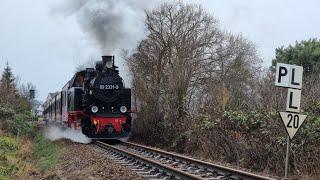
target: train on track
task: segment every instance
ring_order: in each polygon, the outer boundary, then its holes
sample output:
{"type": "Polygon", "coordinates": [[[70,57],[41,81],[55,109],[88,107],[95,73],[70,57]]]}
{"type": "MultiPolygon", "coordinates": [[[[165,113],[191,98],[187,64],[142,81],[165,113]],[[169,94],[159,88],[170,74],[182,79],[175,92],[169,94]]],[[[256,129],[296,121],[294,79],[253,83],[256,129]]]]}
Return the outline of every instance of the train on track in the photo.
{"type": "Polygon", "coordinates": [[[131,88],[125,88],[123,80],[120,76],[118,68],[114,63],[114,56],[102,56],[102,61],[97,61],[95,68],[86,68],[85,70],[75,73],[72,79],[68,81],[61,91],[54,93],[50,93],[44,105],[44,119],[50,123],[59,124],[60,126],[79,130],[84,134],[90,138],[101,139],[99,138],[116,139],[128,137],[131,127],[131,88]]]}

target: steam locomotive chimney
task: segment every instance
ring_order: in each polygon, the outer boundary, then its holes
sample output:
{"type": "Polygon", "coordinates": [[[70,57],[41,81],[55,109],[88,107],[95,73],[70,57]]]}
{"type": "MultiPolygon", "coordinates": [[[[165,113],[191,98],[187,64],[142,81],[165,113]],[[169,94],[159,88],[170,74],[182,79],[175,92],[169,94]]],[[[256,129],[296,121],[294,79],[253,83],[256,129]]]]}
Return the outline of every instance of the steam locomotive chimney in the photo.
{"type": "Polygon", "coordinates": [[[114,67],[114,56],[102,56],[103,67],[107,66],[106,65],[107,60],[108,61],[112,61],[114,67]]]}

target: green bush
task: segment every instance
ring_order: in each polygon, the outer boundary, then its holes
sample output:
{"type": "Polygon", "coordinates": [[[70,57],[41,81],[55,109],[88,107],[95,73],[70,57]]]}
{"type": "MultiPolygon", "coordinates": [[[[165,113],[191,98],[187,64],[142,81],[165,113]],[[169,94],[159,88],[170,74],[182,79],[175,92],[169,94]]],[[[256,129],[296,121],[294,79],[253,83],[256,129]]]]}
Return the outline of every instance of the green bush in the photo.
{"type": "Polygon", "coordinates": [[[0,136],[0,179],[9,179],[10,176],[14,174],[14,172],[18,170],[18,158],[20,147],[20,142],[15,139],[10,137],[6,137],[2,136],[1,138],[0,136]]]}
{"type": "Polygon", "coordinates": [[[33,126],[31,124],[30,120],[31,118],[29,114],[25,113],[19,113],[21,114],[16,114],[10,122],[10,132],[16,135],[32,135],[33,130],[33,126]]]}
{"type": "Polygon", "coordinates": [[[24,97],[17,97],[17,99],[16,99],[18,106],[17,104],[15,108],[16,112],[21,113],[30,113],[31,109],[28,99],[27,99],[24,97]]]}
{"type": "Polygon", "coordinates": [[[8,119],[10,119],[14,116],[15,112],[12,108],[3,106],[0,106],[0,121],[2,121],[2,122],[8,119]]]}
{"type": "Polygon", "coordinates": [[[20,145],[18,141],[17,142],[14,138],[3,136],[1,137],[0,138],[0,152],[6,152],[15,151],[19,150],[20,145]]]}
{"type": "Polygon", "coordinates": [[[7,106],[0,106],[0,127],[7,132],[11,133],[15,135],[23,135],[21,136],[30,135],[34,135],[32,134],[33,130],[33,127],[30,121],[31,119],[31,113],[28,111],[24,111],[18,112],[12,108],[7,106]]]}

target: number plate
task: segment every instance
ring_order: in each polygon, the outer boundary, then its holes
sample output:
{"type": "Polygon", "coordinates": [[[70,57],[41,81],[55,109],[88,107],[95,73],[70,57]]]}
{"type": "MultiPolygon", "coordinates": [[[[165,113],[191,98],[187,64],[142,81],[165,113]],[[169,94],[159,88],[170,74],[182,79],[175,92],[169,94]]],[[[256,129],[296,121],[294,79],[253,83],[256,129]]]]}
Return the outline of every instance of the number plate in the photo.
{"type": "Polygon", "coordinates": [[[119,86],[117,85],[100,85],[99,88],[101,90],[110,90],[119,89],[119,86]]]}

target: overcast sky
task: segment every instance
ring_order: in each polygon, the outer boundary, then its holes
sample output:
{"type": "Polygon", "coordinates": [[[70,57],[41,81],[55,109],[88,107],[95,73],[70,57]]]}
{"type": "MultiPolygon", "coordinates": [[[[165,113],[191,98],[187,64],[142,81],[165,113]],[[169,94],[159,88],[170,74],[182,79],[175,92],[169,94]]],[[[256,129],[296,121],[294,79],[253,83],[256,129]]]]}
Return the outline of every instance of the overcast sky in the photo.
{"type": "MultiPolygon", "coordinates": [[[[0,5],[0,69],[3,69],[6,61],[9,61],[15,75],[19,76],[22,82],[30,82],[34,84],[39,91],[39,100],[44,100],[49,92],[60,90],[63,85],[72,77],[76,66],[87,61],[89,59],[99,59],[101,52],[94,42],[84,34],[79,26],[75,15],[60,15],[52,12],[52,7],[57,2],[54,0],[35,0],[31,1],[11,0],[1,0],[0,5]]],[[[274,55],[274,49],[280,46],[292,44],[297,40],[302,40],[312,38],[319,38],[320,32],[320,1],[302,0],[299,1],[279,0],[208,0],[197,1],[193,0],[188,1],[201,3],[212,14],[220,21],[220,26],[229,31],[242,34],[256,45],[259,53],[263,59],[265,66],[269,66],[274,55]]],[[[157,3],[149,4],[147,8],[154,6],[157,3]]]]}

